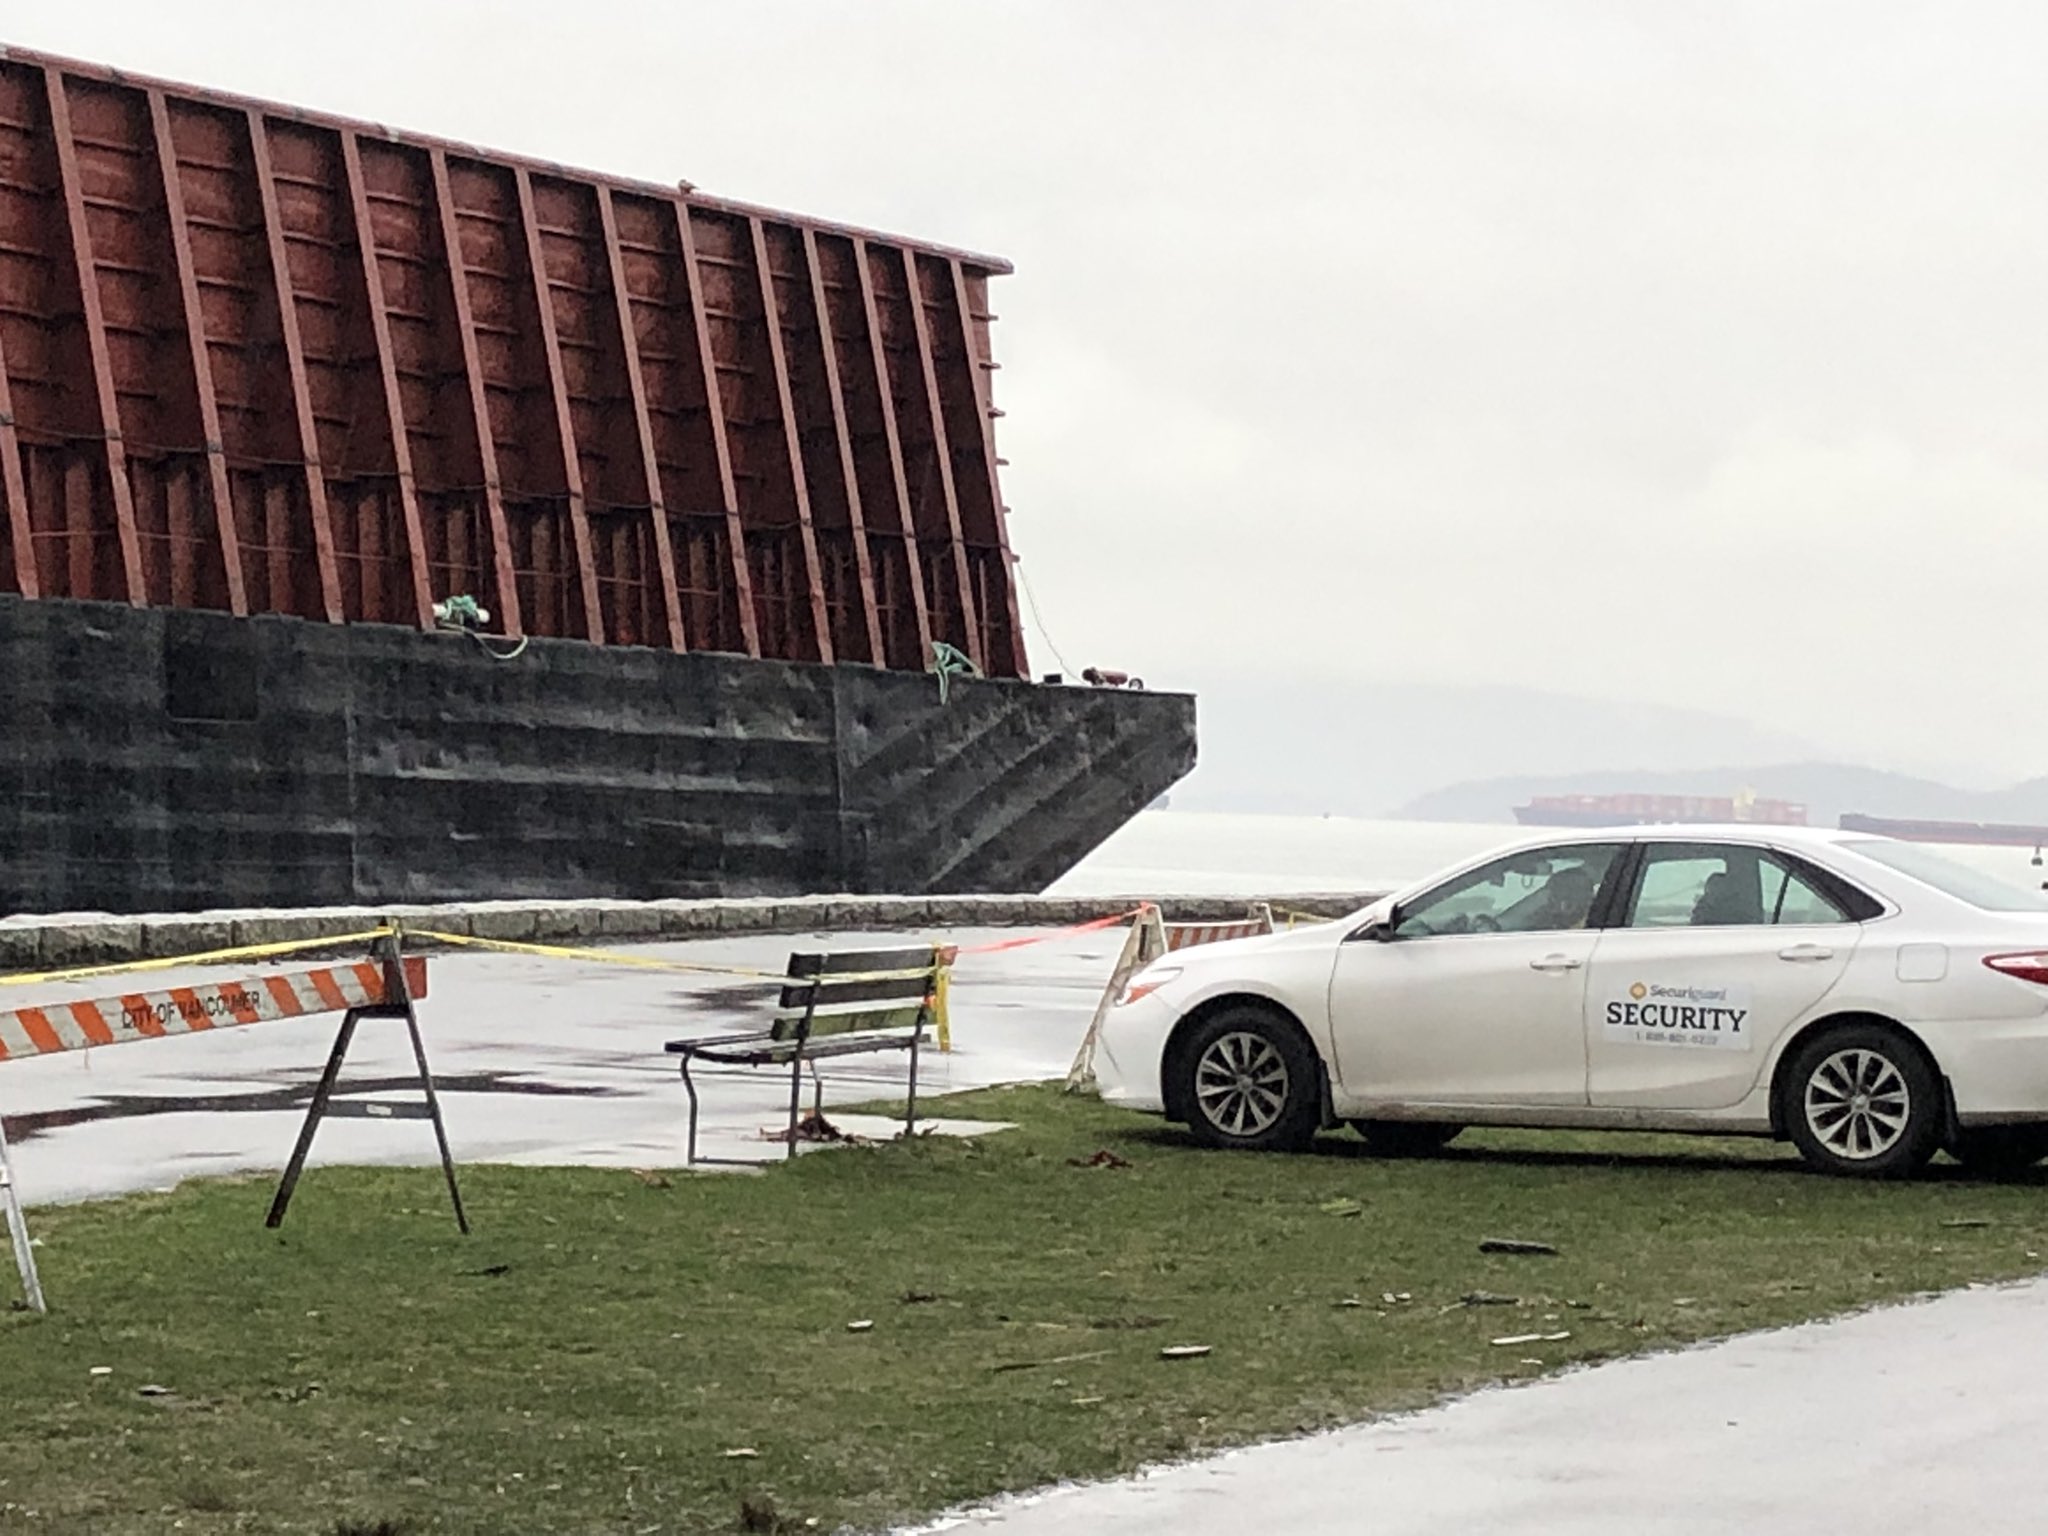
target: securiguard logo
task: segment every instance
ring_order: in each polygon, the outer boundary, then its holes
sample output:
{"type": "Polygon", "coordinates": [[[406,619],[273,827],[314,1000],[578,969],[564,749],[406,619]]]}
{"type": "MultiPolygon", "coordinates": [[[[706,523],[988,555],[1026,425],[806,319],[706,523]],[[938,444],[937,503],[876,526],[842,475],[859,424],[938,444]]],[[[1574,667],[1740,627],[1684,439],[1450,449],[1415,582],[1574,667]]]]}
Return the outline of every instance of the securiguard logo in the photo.
{"type": "Polygon", "coordinates": [[[1667,984],[1638,981],[1628,986],[1626,999],[1611,999],[1605,1003],[1604,1036],[1614,1042],[1750,1051],[1750,1000],[1746,989],[1695,984],[1667,984]]]}

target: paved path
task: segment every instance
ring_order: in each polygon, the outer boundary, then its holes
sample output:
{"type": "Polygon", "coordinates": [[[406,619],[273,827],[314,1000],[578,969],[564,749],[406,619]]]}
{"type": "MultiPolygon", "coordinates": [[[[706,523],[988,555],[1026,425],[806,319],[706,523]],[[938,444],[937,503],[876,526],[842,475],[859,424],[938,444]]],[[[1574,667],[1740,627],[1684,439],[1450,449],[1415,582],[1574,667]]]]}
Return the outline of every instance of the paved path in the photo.
{"type": "Polygon", "coordinates": [[[1238,1536],[1251,1530],[1309,1536],[1751,1536],[1758,1532],[1850,1532],[1857,1536],[1926,1536],[1929,1532],[2036,1533],[2048,1526],[2048,1396],[2040,1388],[2048,1356],[2048,1282],[2030,1282],[1594,1368],[1514,1388],[1489,1390],[1430,1412],[1230,1454],[1115,1484],[1068,1488],[933,1527],[988,1536],[1150,1536],[1238,1536]]]}
{"type": "MultiPolygon", "coordinates": [[[[431,957],[429,995],[419,1010],[457,1161],[669,1166],[682,1163],[686,1100],[663,1041],[694,1030],[761,1023],[763,983],[712,974],[664,973],[525,956],[460,954],[431,957]]],[[[281,1168],[340,1018],[326,1015],[0,1064],[0,1095],[24,1196],[32,1204],[167,1186],[192,1175],[281,1168]]],[[[953,1053],[925,1052],[919,1083],[933,1093],[1064,1073],[1125,936],[1117,928],[961,960],[953,985],[953,1053]]],[[[786,1118],[786,1078],[762,1071],[725,1078],[706,1087],[702,1152],[721,1157],[767,1157],[760,1133],[786,1118]]],[[[314,1163],[432,1162],[432,1133],[421,1121],[328,1120],[315,1143],[314,1163]]],[[[781,970],[791,949],[820,944],[889,945],[902,935],[761,936],[641,947],[634,951],[702,964],[781,970]]],[[[360,1027],[343,1083],[384,1086],[383,1097],[403,1097],[411,1063],[402,1024],[369,1020],[360,1027]]],[[[73,1000],[262,973],[264,966],[0,990],[8,1006],[73,1000]]],[[[827,1066],[827,1105],[901,1093],[905,1063],[893,1054],[827,1066]]],[[[944,934],[963,945],[1018,938],[1019,929],[944,934]]]]}

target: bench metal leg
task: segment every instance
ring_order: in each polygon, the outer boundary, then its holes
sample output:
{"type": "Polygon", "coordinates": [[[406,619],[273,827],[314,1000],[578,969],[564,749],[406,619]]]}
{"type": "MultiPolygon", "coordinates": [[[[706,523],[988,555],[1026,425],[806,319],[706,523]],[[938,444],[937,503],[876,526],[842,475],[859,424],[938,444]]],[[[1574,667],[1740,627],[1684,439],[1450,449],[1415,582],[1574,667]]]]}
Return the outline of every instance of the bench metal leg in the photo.
{"type": "Polygon", "coordinates": [[[680,1068],[681,1076],[689,1100],[688,1129],[686,1147],[686,1167],[695,1166],[699,1115],[699,1103],[697,1089],[691,1076],[688,1055],[684,1054],[681,1058],[680,1068]]]}
{"type": "Polygon", "coordinates": [[[919,1044],[922,1032],[921,1028],[911,1037],[905,1136],[914,1135],[916,1116],[917,1077],[919,1058],[919,1044]]]}
{"type": "Polygon", "coordinates": [[[804,1059],[800,1052],[792,1059],[792,1070],[786,1160],[795,1158],[797,1144],[797,1130],[799,1122],[802,1078],[804,1059]]]}

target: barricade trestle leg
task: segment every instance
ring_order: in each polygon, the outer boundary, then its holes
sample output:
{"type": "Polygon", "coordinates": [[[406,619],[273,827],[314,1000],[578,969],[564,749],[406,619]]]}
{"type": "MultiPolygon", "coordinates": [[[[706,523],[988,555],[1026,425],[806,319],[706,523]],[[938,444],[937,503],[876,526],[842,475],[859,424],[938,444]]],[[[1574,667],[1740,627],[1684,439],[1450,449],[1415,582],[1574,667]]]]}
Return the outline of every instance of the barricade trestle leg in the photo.
{"type": "Polygon", "coordinates": [[[351,1007],[345,1014],[265,1222],[267,1228],[277,1228],[283,1220],[321,1121],[328,1116],[431,1120],[457,1226],[465,1236],[470,1232],[439,1104],[401,954],[402,934],[395,934],[378,945],[384,976],[383,1001],[351,1007]],[[359,1020],[369,1018],[403,1020],[407,1027],[424,1103],[334,1102],[333,1094],[359,1020]]]}
{"type": "Polygon", "coordinates": [[[1159,908],[1148,901],[1140,906],[1067,1075],[1063,1087],[1066,1092],[1087,1093],[1095,1090],[1094,1060],[1098,1038],[1109,1011],[1132,977],[1142,968],[1167,952],[1167,939],[1159,908]]]}
{"type": "Polygon", "coordinates": [[[20,1202],[3,1121],[0,1121],[0,1198],[4,1200],[14,1255],[28,1306],[38,1313],[47,1312],[24,1214],[20,1202]]]}

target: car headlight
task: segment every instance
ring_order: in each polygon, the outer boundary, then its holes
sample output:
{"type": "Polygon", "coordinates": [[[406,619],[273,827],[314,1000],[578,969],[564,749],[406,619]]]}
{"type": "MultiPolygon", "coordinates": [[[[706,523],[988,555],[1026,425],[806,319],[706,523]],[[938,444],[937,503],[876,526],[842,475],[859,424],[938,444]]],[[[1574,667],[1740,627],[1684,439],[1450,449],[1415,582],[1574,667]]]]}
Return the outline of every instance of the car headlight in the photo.
{"type": "Polygon", "coordinates": [[[1180,967],[1162,967],[1154,965],[1146,968],[1132,978],[1116,1001],[1116,1006],[1126,1006],[1142,999],[1179,977],[1182,972],[1180,967]]]}

